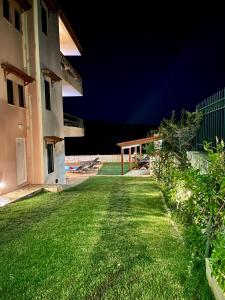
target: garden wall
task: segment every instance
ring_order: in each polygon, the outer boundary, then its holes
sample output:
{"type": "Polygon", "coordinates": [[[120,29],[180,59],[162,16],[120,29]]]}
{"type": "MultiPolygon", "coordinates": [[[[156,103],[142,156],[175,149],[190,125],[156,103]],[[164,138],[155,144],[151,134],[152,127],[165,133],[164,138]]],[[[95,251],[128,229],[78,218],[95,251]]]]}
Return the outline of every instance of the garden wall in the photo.
{"type": "Polygon", "coordinates": [[[205,153],[197,151],[188,151],[187,153],[187,157],[193,168],[198,169],[200,170],[201,174],[206,174],[207,172],[208,166],[207,155],[205,153]]]}
{"type": "MultiPolygon", "coordinates": [[[[67,164],[78,163],[86,161],[91,161],[98,157],[100,158],[101,162],[121,162],[121,155],[119,154],[111,154],[113,155],[108,154],[106,155],[85,155],[67,156],[65,158],[65,163],[67,164]]],[[[128,162],[129,160],[129,155],[127,154],[128,155],[124,155],[124,162],[128,162]]]]}

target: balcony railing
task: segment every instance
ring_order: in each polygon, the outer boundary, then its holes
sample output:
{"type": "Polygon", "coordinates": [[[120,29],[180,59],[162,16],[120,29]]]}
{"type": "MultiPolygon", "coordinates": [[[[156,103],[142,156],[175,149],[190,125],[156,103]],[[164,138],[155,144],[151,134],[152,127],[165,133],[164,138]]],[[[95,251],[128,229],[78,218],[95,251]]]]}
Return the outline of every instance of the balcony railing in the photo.
{"type": "Polygon", "coordinates": [[[67,126],[82,128],[84,128],[84,125],[83,120],[77,117],[64,113],[64,125],[67,126]]]}
{"type": "Polygon", "coordinates": [[[61,56],[61,62],[62,68],[68,72],[68,74],[69,72],[71,76],[76,79],[80,82],[82,82],[82,80],[80,76],[74,68],[69,62],[64,55],[60,52],[61,56]]]}
{"type": "Polygon", "coordinates": [[[63,92],[63,96],[67,97],[68,96],[79,96],[83,95],[82,80],[78,73],[76,71],[62,53],[61,54],[61,59],[62,73],[62,77],[65,82],[74,88],[75,92],[75,94],[74,95],[72,91],[72,94],[67,94],[68,90],[67,90],[64,95],[64,89],[63,92]]]}

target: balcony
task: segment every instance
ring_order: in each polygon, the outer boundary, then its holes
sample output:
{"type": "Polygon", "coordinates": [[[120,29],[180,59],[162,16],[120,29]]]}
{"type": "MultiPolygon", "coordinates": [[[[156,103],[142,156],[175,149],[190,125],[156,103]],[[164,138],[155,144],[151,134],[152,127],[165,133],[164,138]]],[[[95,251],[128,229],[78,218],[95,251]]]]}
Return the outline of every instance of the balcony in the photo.
{"type": "Polygon", "coordinates": [[[62,53],[61,54],[61,58],[62,78],[62,96],[65,97],[73,97],[82,96],[83,94],[82,83],[82,79],[62,53]]]}
{"type": "Polygon", "coordinates": [[[64,113],[64,137],[84,137],[85,133],[84,131],[84,127],[83,120],[77,117],[67,114],[64,113]]]}

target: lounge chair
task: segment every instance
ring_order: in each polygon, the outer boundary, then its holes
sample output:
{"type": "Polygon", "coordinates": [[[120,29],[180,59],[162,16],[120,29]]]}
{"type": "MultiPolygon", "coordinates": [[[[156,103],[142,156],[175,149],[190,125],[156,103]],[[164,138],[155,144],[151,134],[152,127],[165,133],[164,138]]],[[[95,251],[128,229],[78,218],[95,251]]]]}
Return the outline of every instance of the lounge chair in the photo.
{"type": "Polygon", "coordinates": [[[101,164],[101,162],[99,158],[98,157],[93,160],[89,161],[81,161],[80,163],[81,165],[85,165],[92,164],[93,163],[97,165],[97,164],[101,164]]]}
{"type": "Polygon", "coordinates": [[[70,170],[70,172],[75,173],[86,173],[90,171],[92,171],[98,169],[97,165],[96,167],[97,163],[98,162],[89,162],[91,163],[86,163],[82,164],[78,167],[74,168],[75,169],[70,170]]]}
{"type": "Polygon", "coordinates": [[[81,172],[85,172],[86,173],[90,171],[92,171],[96,169],[98,169],[98,167],[96,167],[96,163],[89,163],[91,164],[84,165],[81,171],[81,172]]]}
{"type": "Polygon", "coordinates": [[[96,158],[92,161],[92,162],[96,164],[101,164],[100,158],[98,157],[96,158]]]}
{"type": "Polygon", "coordinates": [[[145,157],[138,161],[138,167],[140,168],[144,168],[148,169],[149,167],[149,163],[150,159],[149,156],[145,156],[145,157]]]}
{"type": "Polygon", "coordinates": [[[72,172],[73,173],[77,171],[80,167],[79,165],[79,167],[75,166],[69,166],[69,168],[65,169],[69,172],[72,172]]]}

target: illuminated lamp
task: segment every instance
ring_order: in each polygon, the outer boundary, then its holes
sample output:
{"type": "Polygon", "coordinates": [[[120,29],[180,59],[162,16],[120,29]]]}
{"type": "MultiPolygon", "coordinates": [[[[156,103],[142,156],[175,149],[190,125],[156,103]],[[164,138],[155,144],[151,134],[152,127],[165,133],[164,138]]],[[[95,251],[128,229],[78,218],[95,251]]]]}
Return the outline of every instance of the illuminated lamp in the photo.
{"type": "Polygon", "coordinates": [[[5,187],[5,183],[4,182],[0,182],[0,189],[3,189],[5,187]]]}

